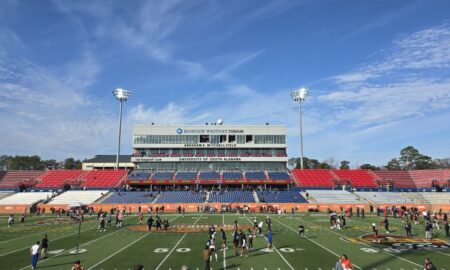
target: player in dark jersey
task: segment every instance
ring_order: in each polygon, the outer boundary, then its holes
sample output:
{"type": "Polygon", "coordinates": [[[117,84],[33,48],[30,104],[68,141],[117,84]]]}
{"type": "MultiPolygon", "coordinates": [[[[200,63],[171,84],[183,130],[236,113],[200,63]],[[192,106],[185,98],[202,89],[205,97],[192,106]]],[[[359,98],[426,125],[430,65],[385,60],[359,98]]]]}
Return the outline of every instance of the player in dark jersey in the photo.
{"type": "Polygon", "coordinates": [[[248,245],[246,237],[244,232],[241,229],[240,234],[240,241],[241,253],[241,257],[246,256],[244,257],[248,258],[248,252],[247,245],[248,245]]]}
{"type": "Polygon", "coordinates": [[[233,234],[233,244],[234,250],[236,257],[238,254],[239,245],[240,241],[240,235],[238,231],[236,229],[233,234]]]}
{"type": "Polygon", "coordinates": [[[299,225],[299,235],[301,236],[305,236],[305,229],[303,225],[299,225]]]}
{"type": "Polygon", "coordinates": [[[221,250],[226,249],[227,249],[226,243],[227,245],[227,239],[225,231],[224,231],[222,227],[221,229],[222,245],[222,246],[221,250]]]}

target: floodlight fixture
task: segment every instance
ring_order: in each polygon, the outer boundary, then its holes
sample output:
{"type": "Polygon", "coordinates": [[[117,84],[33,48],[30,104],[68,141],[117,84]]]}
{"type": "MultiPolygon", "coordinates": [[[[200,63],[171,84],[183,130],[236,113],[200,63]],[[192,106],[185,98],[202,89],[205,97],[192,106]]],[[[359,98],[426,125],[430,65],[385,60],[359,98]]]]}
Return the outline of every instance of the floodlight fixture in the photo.
{"type": "Polygon", "coordinates": [[[132,95],[132,91],[127,90],[122,88],[114,88],[112,92],[115,98],[119,101],[120,105],[119,118],[118,137],[117,150],[116,161],[116,165],[115,169],[118,170],[119,168],[120,146],[121,142],[121,132],[122,120],[123,102],[127,101],[132,95]]]}

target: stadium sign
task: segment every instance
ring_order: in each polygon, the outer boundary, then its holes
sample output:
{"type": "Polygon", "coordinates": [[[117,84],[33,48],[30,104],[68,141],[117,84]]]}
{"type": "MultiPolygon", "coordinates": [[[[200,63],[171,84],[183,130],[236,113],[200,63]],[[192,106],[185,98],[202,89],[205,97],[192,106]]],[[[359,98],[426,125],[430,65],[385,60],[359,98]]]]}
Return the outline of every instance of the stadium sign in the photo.
{"type": "Polygon", "coordinates": [[[176,130],[176,134],[180,135],[183,134],[189,134],[193,135],[200,134],[243,134],[245,130],[241,129],[187,129],[177,128],[176,130]]]}
{"type": "Polygon", "coordinates": [[[134,162],[221,162],[252,161],[266,161],[285,162],[287,157],[263,157],[265,158],[257,157],[132,157],[131,161],[134,162]]]}

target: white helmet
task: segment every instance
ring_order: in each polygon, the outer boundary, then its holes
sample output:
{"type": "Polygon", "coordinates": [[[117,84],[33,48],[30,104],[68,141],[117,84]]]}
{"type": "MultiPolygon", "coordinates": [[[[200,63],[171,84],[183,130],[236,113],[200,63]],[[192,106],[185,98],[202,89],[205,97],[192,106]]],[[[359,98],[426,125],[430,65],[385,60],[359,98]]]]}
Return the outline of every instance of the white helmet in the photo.
{"type": "Polygon", "coordinates": [[[375,223],[371,223],[373,224],[371,225],[375,227],[377,225],[375,223]]]}

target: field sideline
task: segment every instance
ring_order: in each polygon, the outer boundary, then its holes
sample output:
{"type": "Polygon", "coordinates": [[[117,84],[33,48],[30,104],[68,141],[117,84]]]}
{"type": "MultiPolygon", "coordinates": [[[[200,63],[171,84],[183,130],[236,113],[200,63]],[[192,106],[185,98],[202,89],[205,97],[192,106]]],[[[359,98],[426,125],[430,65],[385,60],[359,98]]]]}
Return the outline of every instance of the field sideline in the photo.
{"type": "MultiPolygon", "coordinates": [[[[254,241],[254,248],[249,254],[249,258],[241,258],[233,253],[231,232],[227,232],[229,250],[220,251],[220,233],[217,239],[218,262],[213,258],[212,269],[265,270],[299,269],[312,270],[332,270],[339,254],[347,254],[357,269],[384,270],[421,270],[424,257],[430,257],[439,270],[450,270],[450,250],[441,227],[438,240],[431,246],[420,242],[416,245],[395,237],[386,238],[393,243],[374,244],[359,237],[370,234],[370,223],[381,221],[381,217],[371,216],[364,218],[347,218],[348,228],[343,230],[330,230],[328,222],[328,215],[321,213],[308,214],[301,213],[294,216],[288,215],[280,216],[271,214],[274,245],[274,252],[265,252],[266,242],[264,237],[257,237],[254,241]],[[301,222],[307,229],[307,237],[299,237],[297,230],[301,222]]],[[[207,232],[194,233],[188,232],[152,233],[131,230],[127,227],[138,223],[135,215],[124,218],[124,227],[120,229],[110,228],[105,232],[98,232],[94,216],[82,225],[78,258],[86,269],[102,269],[106,270],[132,269],[135,264],[143,264],[146,269],[176,270],[185,265],[192,269],[204,269],[202,258],[202,250],[208,239],[207,232]]],[[[6,226],[6,216],[0,216],[0,269],[19,270],[31,269],[29,251],[30,246],[40,239],[47,233],[50,241],[49,259],[39,261],[38,269],[70,269],[76,258],[75,254],[78,226],[74,224],[49,224],[57,218],[53,216],[29,217],[26,221],[26,226],[20,228],[16,214],[16,224],[12,229],[6,226]]],[[[196,225],[225,224],[232,225],[237,218],[240,225],[251,225],[254,217],[263,220],[266,215],[258,214],[239,215],[233,214],[215,215],[196,213],[183,216],[172,214],[162,214],[163,218],[169,219],[172,225],[196,225]]],[[[392,236],[404,236],[403,226],[399,219],[390,218],[392,236]]],[[[419,242],[423,237],[423,224],[413,226],[413,233],[419,242]]],[[[379,233],[385,233],[381,227],[379,233]]]]}

